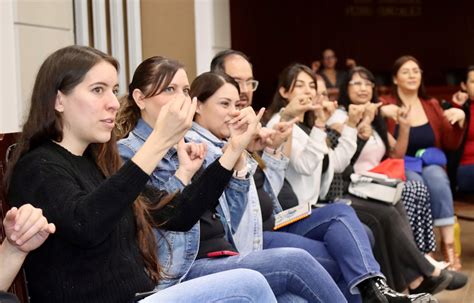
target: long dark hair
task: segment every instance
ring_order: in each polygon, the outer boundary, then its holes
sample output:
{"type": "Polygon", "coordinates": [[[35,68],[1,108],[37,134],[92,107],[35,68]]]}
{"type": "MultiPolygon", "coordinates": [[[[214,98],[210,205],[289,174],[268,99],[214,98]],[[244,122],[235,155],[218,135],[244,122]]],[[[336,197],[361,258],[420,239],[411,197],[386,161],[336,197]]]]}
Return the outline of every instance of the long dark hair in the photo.
{"type": "MultiPolygon", "coordinates": [[[[340,88],[340,93],[338,102],[340,106],[343,106],[347,111],[349,106],[352,102],[350,99],[348,94],[349,84],[355,74],[359,75],[362,78],[369,81],[375,85],[375,78],[373,74],[367,69],[361,66],[357,66],[352,69],[348,71],[348,75],[344,80],[340,88]]],[[[387,126],[384,120],[380,114],[376,114],[372,123],[372,126],[375,130],[380,136],[386,148],[387,153],[390,150],[387,133],[387,126]]],[[[379,102],[377,94],[377,90],[375,86],[374,86],[371,100],[369,101],[372,103],[377,103],[379,102]]]]}
{"type": "MultiPolygon", "coordinates": [[[[392,79],[395,79],[399,70],[406,62],[411,61],[415,62],[421,70],[422,68],[420,62],[414,57],[409,55],[405,55],[400,57],[396,60],[395,61],[392,68],[392,79]]],[[[421,81],[420,86],[418,90],[418,98],[426,100],[430,98],[426,91],[425,84],[424,86],[423,74],[421,74],[421,81]]],[[[403,103],[398,93],[398,87],[396,84],[392,82],[392,93],[395,97],[399,106],[403,104],[403,103]]]]}
{"type": "MultiPolygon", "coordinates": [[[[15,148],[12,160],[8,163],[6,183],[6,188],[8,188],[12,173],[18,160],[25,154],[48,141],[62,142],[63,138],[63,122],[61,117],[55,110],[55,100],[59,91],[66,95],[70,94],[77,85],[81,83],[88,72],[96,65],[102,62],[108,62],[118,71],[119,65],[116,59],[98,50],[83,46],[69,46],[58,50],[52,54],[44,61],[39,70],[36,78],[31,98],[31,104],[29,114],[21,134],[17,148],[15,148]]],[[[133,205],[137,226],[137,238],[140,251],[144,259],[146,269],[152,280],[156,282],[159,280],[161,271],[156,257],[156,241],[150,223],[149,211],[144,200],[138,198],[133,205]]],[[[117,148],[115,136],[112,132],[110,141],[103,143],[93,143],[88,146],[87,151],[94,159],[102,173],[108,178],[118,170],[122,164],[117,148]]],[[[160,208],[170,198],[165,198],[159,204],[160,208]]]]}
{"type": "Polygon", "coordinates": [[[161,93],[163,89],[167,87],[172,80],[178,70],[185,67],[179,62],[175,60],[159,56],[154,56],[145,60],[139,65],[135,71],[131,82],[128,88],[128,93],[120,99],[121,105],[116,120],[116,134],[118,138],[126,137],[131,130],[133,130],[141,116],[140,109],[133,98],[133,90],[138,89],[148,98],[161,93]]]}
{"type": "Polygon", "coordinates": [[[211,72],[205,72],[195,78],[191,85],[190,90],[190,94],[191,98],[196,97],[200,102],[205,103],[211,96],[215,94],[217,90],[227,83],[233,85],[237,90],[240,95],[240,91],[238,83],[232,78],[225,73],[211,72]]]}
{"type": "MultiPolygon", "coordinates": [[[[289,101],[280,94],[280,88],[284,88],[286,92],[291,92],[293,89],[297,78],[300,72],[304,72],[312,78],[314,82],[317,90],[317,80],[314,74],[311,69],[307,66],[302,64],[297,63],[293,63],[285,68],[280,74],[278,83],[277,88],[273,97],[273,101],[267,110],[264,117],[265,122],[268,122],[274,114],[278,113],[280,109],[286,106],[289,101]]],[[[303,124],[312,129],[314,122],[314,115],[310,112],[305,113],[303,124]]]]}

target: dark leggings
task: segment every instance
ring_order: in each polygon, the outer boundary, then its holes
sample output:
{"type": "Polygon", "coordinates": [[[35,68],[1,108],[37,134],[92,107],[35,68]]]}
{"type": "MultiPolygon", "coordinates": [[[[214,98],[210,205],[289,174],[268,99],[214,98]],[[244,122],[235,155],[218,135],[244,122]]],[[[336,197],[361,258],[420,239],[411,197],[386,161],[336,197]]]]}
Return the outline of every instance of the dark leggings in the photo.
{"type": "Polygon", "coordinates": [[[380,202],[365,200],[351,195],[346,198],[352,199],[352,204],[360,220],[368,226],[372,230],[375,240],[374,255],[381,267],[381,271],[386,277],[389,285],[397,291],[402,291],[408,288],[409,283],[410,283],[420,276],[431,276],[434,270],[434,266],[429,262],[419,250],[414,240],[412,232],[403,203],[398,203],[394,206],[380,202]]]}

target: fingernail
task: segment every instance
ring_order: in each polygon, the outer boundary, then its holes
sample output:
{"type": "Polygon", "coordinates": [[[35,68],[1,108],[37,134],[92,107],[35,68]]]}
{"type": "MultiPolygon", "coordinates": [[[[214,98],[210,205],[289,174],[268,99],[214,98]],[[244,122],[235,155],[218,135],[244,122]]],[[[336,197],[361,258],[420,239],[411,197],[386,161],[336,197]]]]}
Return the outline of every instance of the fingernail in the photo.
{"type": "Polygon", "coordinates": [[[11,239],[14,241],[16,241],[17,237],[14,233],[12,236],[11,234],[11,239]]]}

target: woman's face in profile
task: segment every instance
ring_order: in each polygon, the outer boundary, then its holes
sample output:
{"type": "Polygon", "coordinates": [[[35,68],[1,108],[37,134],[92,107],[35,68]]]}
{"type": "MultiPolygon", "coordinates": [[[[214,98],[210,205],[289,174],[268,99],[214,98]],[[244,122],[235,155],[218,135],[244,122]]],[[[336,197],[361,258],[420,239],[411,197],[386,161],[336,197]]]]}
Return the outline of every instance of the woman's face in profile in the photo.
{"type": "Polygon", "coordinates": [[[70,93],[66,95],[59,91],[55,103],[55,109],[61,116],[63,124],[63,141],[75,146],[86,147],[91,143],[104,143],[110,140],[111,132],[115,125],[115,118],[119,107],[119,103],[116,95],[118,92],[118,78],[117,71],[114,66],[105,61],[101,61],[89,70],[84,77],[83,81],[76,86],[70,93]]]}

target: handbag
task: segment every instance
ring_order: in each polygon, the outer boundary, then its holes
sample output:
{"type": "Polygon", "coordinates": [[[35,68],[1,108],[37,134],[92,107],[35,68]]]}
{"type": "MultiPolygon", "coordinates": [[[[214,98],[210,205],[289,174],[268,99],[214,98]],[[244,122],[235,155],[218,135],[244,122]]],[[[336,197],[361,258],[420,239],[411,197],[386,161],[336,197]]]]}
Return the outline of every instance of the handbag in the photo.
{"type": "Polygon", "coordinates": [[[405,171],[405,164],[404,159],[390,158],[386,158],[388,159],[383,160],[379,165],[371,169],[370,172],[372,172],[385,175],[391,178],[398,179],[405,181],[406,180],[405,171]]]}
{"type": "Polygon", "coordinates": [[[349,193],[361,198],[374,200],[394,205],[400,201],[404,185],[403,180],[388,177],[387,175],[370,172],[367,172],[360,174],[355,173],[351,175],[351,182],[348,189],[349,193]]]}

